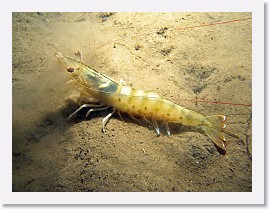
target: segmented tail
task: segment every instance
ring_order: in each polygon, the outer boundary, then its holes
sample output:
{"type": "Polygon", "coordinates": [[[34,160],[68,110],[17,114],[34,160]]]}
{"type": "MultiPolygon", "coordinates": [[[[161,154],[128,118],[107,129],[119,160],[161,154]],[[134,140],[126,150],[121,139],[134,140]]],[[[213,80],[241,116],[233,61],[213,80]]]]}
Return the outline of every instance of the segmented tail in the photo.
{"type": "Polygon", "coordinates": [[[211,116],[207,116],[207,123],[201,126],[201,128],[211,139],[216,146],[226,151],[226,148],[227,144],[226,139],[224,135],[224,133],[229,135],[235,138],[239,139],[239,137],[224,130],[226,127],[225,120],[226,122],[226,116],[220,115],[213,115],[211,116]]]}

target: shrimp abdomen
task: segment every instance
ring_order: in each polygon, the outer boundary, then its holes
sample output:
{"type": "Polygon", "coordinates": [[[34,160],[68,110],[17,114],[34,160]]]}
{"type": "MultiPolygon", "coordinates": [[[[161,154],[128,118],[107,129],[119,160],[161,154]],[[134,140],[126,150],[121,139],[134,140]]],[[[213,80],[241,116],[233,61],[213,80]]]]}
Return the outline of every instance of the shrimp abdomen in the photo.
{"type": "Polygon", "coordinates": [[[197,126],[201,123],[201,121],[205,116],[201,114],[185,108],[170,101],[162,97],[157,94],[152,92],[147,92],[142,90],[132,89],[134,88],[124,86],[121,89],[120,93],[111,96],[110,105],[114,107],[118,110],[129,114],[133,116],[138,116],[166,122],[179,123],[186,125],[197,126]]]}

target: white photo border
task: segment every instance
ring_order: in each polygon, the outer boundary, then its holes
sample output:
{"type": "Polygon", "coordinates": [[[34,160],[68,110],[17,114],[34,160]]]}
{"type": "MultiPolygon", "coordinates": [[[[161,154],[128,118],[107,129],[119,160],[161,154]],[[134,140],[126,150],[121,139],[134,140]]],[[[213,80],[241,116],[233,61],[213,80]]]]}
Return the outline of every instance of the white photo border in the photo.
{"type": "Polygon", "coordinates": [[[1,190],[3,194],[3,199],[1,202],[5,204],[265,204],[265,191],[264,186],[265,182],[264,155],[264,79],[264,2],[261,0],[240,0],[228,1],[224,0],[220,1],[206,0],[169,0],[165,1],[159,0],[151,1],[137,0],[128,1],[122,0],[116,0],[112,1],[108,0],[91,1],[75,0],[58,1],[52,0],[43,1],[27,0],[12,0],[2,3],[1,9],[1,46],[3,46],[0,88],[2,101],[0,110],[1,122],[1,131],[2,135],[1,140],[0,154],[1,164],[1,190]],[[253,143],[252,148],[253,157],[252,162],[252,192],[168,192],[164,193],[160,192],[112,192],[108,193],[104,192],[93,192],[89,193],[81,192],[12,192],[12,12],[34,12],[32,11],[47,12],[95,12],[106,11],[133,12],[137,11],[152,12],[156,11],[171,12],[252,12],[252,101],[253,105],[252,110],[253,119],[252,128],[253,143]]]}

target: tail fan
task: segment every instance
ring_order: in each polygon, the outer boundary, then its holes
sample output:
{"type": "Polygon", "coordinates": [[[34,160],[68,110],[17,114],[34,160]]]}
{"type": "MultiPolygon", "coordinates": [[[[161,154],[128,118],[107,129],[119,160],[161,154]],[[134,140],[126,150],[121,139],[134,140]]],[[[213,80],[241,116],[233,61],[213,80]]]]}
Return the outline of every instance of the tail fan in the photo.
{"type": "Polygon", "coordinates": [[[206,116],[207,120],[201,127],[202,130],[210,137],[212,141],[218,149],[222,149],[225,153],[227,144],[224,134],[225,133],[232,136],[236,138],[239,138],[233,134],[231,134],[228,132],[224,131],[224,130],[226,127],[225,120],[226,122],[226,116],[220,115],[214,115],[210,116],[206,116]]]}

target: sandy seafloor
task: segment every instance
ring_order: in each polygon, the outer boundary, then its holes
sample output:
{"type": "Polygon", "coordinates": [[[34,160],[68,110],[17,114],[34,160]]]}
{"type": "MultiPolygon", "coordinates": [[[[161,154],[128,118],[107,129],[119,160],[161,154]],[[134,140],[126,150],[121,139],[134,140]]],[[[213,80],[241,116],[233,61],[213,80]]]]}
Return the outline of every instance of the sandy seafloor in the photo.
{"type": "Polygon", "coordinates": [[[251,19],[224,24],[191,28],[196,26],[246,18],[251,18],[251,13],[13,13],[12,98],[13,114],[12,121],[12,181],[13,191],[69,191],[73,192],[82,191],[114,191],[187,192],[191,191],[208,192],[252,192],[252,107],[229,104],[215,104],[190,102],[184,100],[201,100],[248,104],[252,103],[252,29],[251,19]],[[135,120],[122,113],[123,120],[116,113],[108,122],[105,133],[101,132],[102,119],[110,110],[91,114],[90,120],[85,118],[86,109],[70,120],[66,118],[78,108],[76,87],[68,82],[70,78],[67,72],[60,70],[53,54],[59,51],[72,57],[77,50],[82,51],[84,63],[118,81],[122,78],[128,86],[155,92],[181,105],[206,115],[223,114],[228,116],[226,130],[239,136],[240,140],[227,136],[228,145],[226,154],[220,154],[209,138],[198,129],[180,125],[170,125],[172,135],[167,137],[165,129],[160,126],[162,134],[158,137],[151,125],[141,119],[135,120]],[[190,27],[183,30],[175,30],[190,27]]]}

